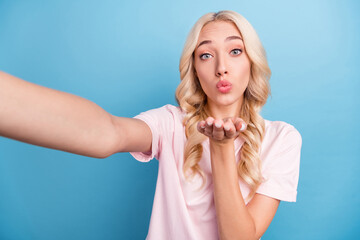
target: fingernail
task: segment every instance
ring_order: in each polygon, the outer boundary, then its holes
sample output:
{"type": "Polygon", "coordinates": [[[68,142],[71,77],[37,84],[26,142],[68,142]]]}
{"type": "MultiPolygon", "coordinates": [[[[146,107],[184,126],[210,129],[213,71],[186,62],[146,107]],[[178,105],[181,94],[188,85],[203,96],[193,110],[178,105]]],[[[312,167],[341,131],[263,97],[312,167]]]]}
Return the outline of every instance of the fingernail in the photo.
{"type": "Polygon", "coordinates": [[[221,124],[217,122],[216,124],[215,122],[215,127],[220,128],[221,128],[221,124]]]}
{"type": "Polygon", "coordinates": [[[205,129],[205,126],[204,125],[200,125],[200,128],[205,129]]]}
{"type": "Polygon", "coordinates": [[[209,126],[212,126],[213,123],[211,122],[207,122],[208,127],[209,126]]]}
{"type": "Polygon", "coordinates": [[[244,131],[246,128],[246,124],[245,123],[241,123],[241,127],[240,131],[244,131]]]}
{"type": "Polygon", "coordinates": [[[230,127],[228,126],[224,126],[224,129],[227,131],[231,130],[230,129],[230,127]]]}

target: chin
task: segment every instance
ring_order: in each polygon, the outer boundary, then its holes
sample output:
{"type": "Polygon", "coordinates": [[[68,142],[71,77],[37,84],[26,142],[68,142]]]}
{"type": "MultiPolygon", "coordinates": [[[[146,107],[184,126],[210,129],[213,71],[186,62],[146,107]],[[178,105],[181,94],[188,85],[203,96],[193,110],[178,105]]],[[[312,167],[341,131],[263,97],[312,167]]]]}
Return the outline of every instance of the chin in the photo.
{"type": "Polygon", "coordinates": [[[219,96],[217,100],[217,103],[220,105],[228,106],[229,105],[235,104],[241,100],[239,98],[235,98],[229,94],[224,94],[223,96],[219,96]]]}

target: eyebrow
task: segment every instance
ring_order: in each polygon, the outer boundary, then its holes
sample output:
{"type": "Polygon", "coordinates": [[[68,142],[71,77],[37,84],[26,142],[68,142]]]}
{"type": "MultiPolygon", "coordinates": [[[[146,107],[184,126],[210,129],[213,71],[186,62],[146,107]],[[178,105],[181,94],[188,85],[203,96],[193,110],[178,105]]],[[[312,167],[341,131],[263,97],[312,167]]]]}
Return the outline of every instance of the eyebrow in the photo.
{"type": "MultiPolygon", "coordinates": [[[[238,39],[242,41],[242,38],[238,36],[230,36],[226,38],[225,41],[225,42],[227,41],[234,40],[238,39]]],[[[210,40],[205,40],[201,42],[196,48],[196,49],[200,47],[202,45],[212,43],[212,41],[210,40]]]]}

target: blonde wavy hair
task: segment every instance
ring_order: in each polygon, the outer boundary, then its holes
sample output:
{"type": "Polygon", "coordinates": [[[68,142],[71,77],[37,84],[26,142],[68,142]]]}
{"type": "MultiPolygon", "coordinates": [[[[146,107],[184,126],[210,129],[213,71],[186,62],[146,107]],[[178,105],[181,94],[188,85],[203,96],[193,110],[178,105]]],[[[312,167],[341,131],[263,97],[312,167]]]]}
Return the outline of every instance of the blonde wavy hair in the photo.
{"type": "Polygon", "coordinates": [[[263,180],[261,170],[260,149],[264,134],[265,128],[265,123],[260,114],[260,110],[266,102],[270,92],[269,80],[271,75],[271,71],[268,65],[265,51],[256,32],[248,21],[241,15],[233,11],[219,11],[219,12],[206,14],[197,21],[191,30],[187,38],[180,60],[179,68],[181,81],[176,90],[176,99],[181,109],[186,113],[183,122],[187,139],[184,151],[184,165],[183,169],[186,180],[198,173],[203,179],[202,188],[206,181],[206,177],[199,165],[203,150],[202,143],[207,137],[197,131],[197,123],[202,120],[205,120],[208,116],[204,108],[207,102],[207,97],[201,87],[198,79],[195,73],[194,62],[194,53],[198,40],[200,32],[205,25],[214,21],[226,21],[234,23],[239,30],[242,36],[246,52],[251,62],[251,66],[249,83],[244,93],[244,97],[239,116],[247,123],[248,127],[240,136],[245,140],[241,150],[240,157],[237,167],[238,176],[250,187],[250,192],[247,198],[250,199],[254,195],[256,190],[263,180]]]}

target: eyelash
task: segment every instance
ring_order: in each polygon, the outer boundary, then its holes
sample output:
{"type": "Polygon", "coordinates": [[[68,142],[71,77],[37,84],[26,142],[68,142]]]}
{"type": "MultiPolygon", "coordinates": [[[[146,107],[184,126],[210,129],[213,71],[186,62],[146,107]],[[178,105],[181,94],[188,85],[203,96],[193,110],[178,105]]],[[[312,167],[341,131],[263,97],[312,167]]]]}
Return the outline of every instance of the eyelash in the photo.
{"type": "MultiPolygon", "coordinates": [[[[208,55],[212,55],[208,53],[205,53],[200,55],[200,59],[205,60],[207,60],[203,58],[203,56],[208,55]]],[[[244,51],[241,49],[234,49],[230,52],[234,52],[232,51],[236,50],[240,51],[240,53],[235,55],[239,55],[244,51]]]]}

